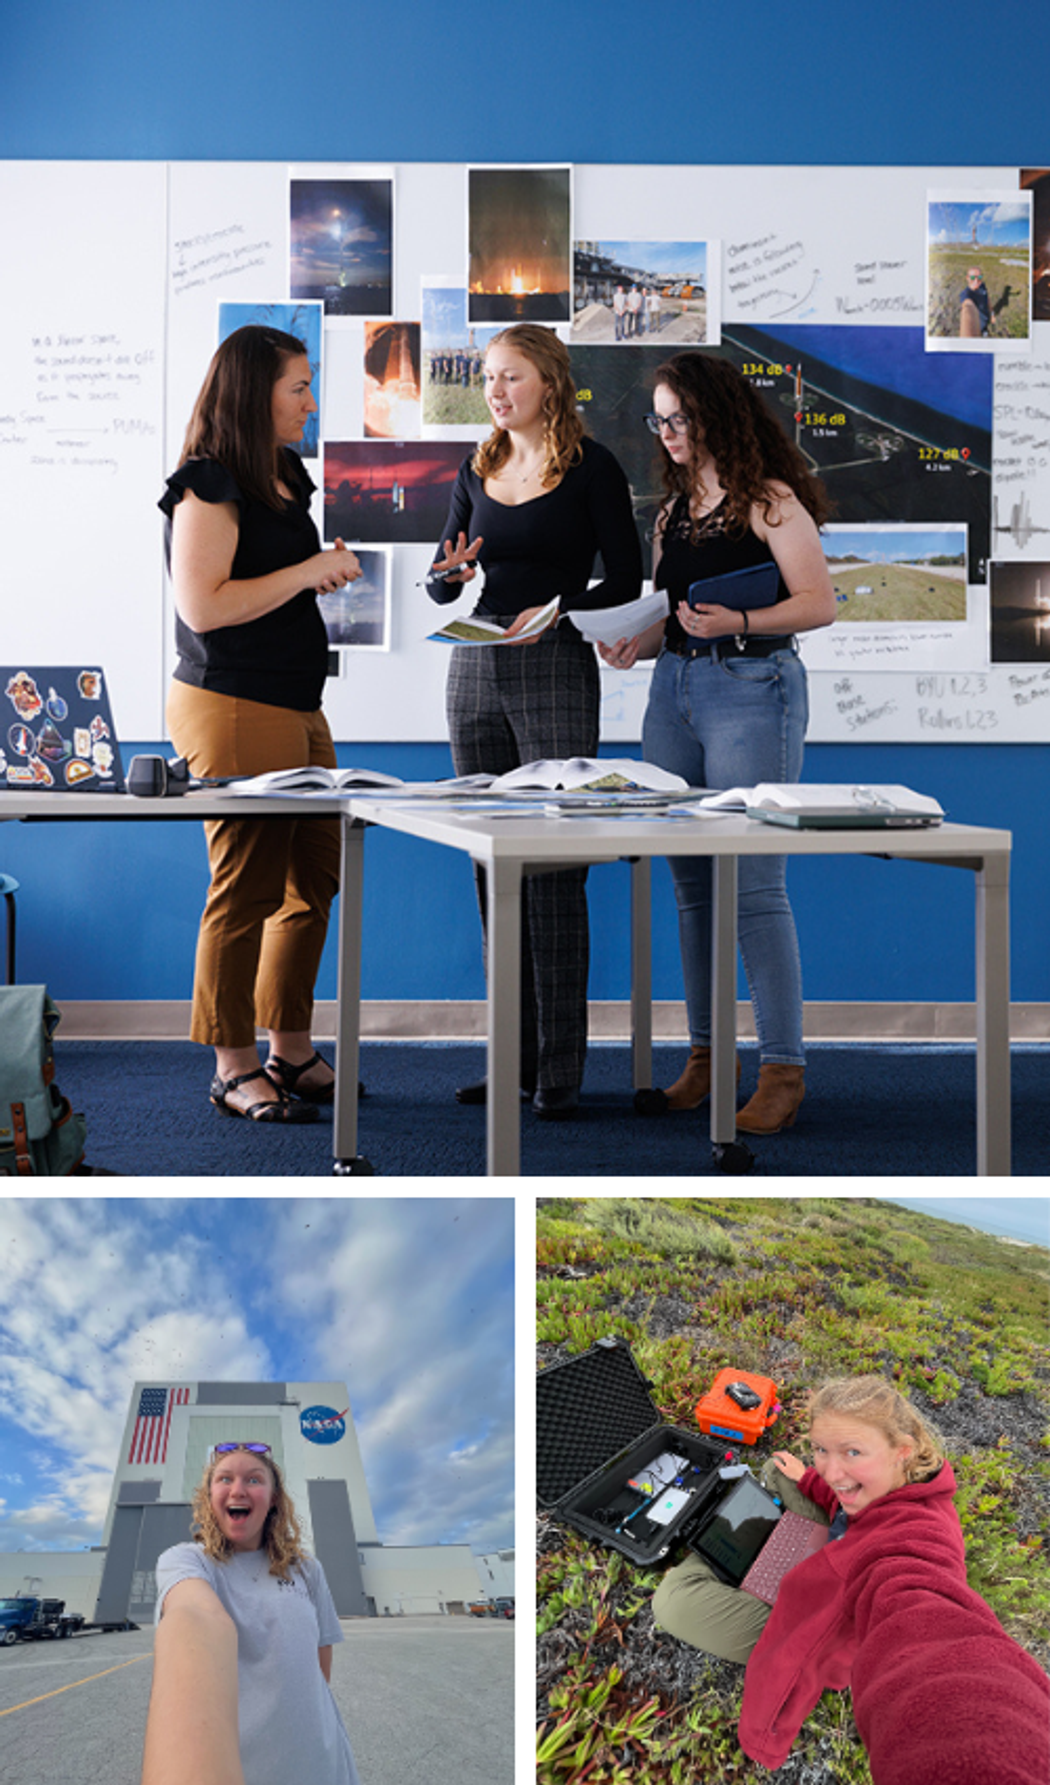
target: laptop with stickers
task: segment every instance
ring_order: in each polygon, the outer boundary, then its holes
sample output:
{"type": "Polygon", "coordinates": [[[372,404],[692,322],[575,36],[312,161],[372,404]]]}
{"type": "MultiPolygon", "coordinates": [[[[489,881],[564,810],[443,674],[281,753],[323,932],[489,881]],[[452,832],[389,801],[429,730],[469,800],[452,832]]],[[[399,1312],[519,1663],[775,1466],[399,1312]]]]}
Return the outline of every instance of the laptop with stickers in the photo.
{"type": "Polygon", "coordinates": [[[125,791],[121,757],[103,670],[96,667],[69,666],[37,667],[22,664],[0,669],[0,787],[22,791],[125,791]]]}

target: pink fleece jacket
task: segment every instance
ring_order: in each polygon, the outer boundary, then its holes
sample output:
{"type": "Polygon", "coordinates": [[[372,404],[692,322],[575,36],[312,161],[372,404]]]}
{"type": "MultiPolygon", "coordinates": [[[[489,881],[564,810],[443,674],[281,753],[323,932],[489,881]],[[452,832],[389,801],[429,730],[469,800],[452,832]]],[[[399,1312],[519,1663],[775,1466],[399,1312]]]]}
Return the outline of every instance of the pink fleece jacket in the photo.
{"type": "MultiPolygon", "coordinates": [[[[1050,1683],[1035,1661],[1008,1636],[986,1603],[967,1585],[962,1531],[952,1500],[956,1482],[948,1462],[933,1479],[889,1492],[851,1519],[847,1533],[786,1575],[768,1622],[747,1666],[738,1738],[747,1755],[774,1771],[783,1764],[807,1715],[827,1688],[852,1687],[854,1716],[878,1785],[1045,1785],[1050,1776],[1050,1683]]],[[[815,1470],[807,1469],[798,1486],[833,1517],[840,1503],[815,1470]]]]}

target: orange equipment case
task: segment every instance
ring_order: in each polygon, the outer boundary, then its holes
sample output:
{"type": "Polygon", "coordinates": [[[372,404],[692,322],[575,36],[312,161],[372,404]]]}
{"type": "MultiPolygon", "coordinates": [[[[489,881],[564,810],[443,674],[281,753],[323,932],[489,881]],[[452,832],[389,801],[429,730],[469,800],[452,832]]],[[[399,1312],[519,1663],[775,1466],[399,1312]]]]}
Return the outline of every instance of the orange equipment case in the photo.
{"type": "Polygon", "coordinates": [[[770,1378],[727,1367],[718,1374],[711,1388],[696,1405],[695,1413],[700,1430],[714,1437],[753,1445],[773,1423],[781,1410],[776,1385],[770,1378]],[[759,1397],[759,1405],[744,1409],[726,1392],[727,1388],[740,1383],[759,1397]]]}

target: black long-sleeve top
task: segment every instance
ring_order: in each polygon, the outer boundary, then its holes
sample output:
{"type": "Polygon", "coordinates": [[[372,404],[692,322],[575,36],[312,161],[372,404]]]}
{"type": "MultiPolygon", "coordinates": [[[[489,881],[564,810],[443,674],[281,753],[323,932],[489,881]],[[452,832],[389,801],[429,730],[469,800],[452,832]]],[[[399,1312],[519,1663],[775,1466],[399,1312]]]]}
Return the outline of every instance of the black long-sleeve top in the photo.
{"type": "MultiPolygon", "coordinates": [[[[485,572],[485,587],[476,611],[485,615],[511,616],[560,596],[561,612],[616,606],[638,597],[641,588],[642,560],[627,480],[616,458],[596,441],[582,440],[582,459],[568,468],[557,487],[520,505],[508,506],[489,497],[467,458],[459,469],[438,557],[444,557],[444,540],[455,543],[461,530],[469,541],[482,535],[478,559],[485,572]],[[587,585],[600,550],[605,578],[591,589],[587,585]]],[[[432,598],[443,605],[460,597],[464,585],[431,577],[426,585],[432,598]]]]}

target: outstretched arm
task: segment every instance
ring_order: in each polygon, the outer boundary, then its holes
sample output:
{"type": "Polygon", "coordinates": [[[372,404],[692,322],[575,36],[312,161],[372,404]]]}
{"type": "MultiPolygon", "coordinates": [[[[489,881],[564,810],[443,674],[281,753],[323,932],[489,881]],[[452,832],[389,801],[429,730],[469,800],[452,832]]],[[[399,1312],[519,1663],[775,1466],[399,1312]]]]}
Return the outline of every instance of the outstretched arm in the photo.
{"type": "Polygon", "coordinates": [[[203,1580],[184,1580],[171,1587],[155,1637],[153,1682],[146,1729],[142,1785],[244,1785],[238,1738],[237,1632],[234,1624],[211,1587],[203,1580]]]}

